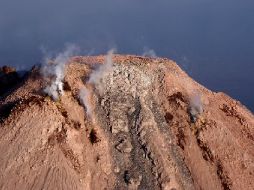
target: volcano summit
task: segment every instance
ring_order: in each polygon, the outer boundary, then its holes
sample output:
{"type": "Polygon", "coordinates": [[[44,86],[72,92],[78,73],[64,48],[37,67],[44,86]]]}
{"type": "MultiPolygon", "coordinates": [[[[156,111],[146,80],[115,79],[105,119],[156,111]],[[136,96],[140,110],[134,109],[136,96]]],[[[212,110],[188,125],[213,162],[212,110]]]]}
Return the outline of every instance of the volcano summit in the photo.
{"type": "Polygon", "coordinates": [[[0,102],[0,189],[95,189],[160,189],[171,190],[212,189],[237,190],[241,189],[250,190],[254,188],[254,115],[239,102],[222,93],[216,93],[207,89],[193,80],[172,61],[164,58],[151,58],[136,56],[113,55],[112,52],[106,56],[71,57],[63,67],[58,67],[54,61],[46,68],[51,70],[45,76],[45,68],[34,68],[19,86],[4,94],[0,102]],[[56,73],[62,71],[60,78],[56,73]]]}

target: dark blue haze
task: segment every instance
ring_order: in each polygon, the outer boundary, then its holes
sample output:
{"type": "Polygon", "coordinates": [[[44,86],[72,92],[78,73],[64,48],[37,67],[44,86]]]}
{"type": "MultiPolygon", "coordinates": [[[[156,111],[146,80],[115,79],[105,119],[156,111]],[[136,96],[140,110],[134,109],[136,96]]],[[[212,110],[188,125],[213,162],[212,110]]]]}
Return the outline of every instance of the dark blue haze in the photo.
{"type": "Polygon", "coordinates": [[[207,87],[215,91],[222,91],[239,100],[254,112],[254,0],[248,0],[39,0],[0,0],[0,65],[6,64],[16,66],[19,70],[26,69],[39,62],[42,58],[42,48],[51,51],[60,51],[66,43],[74,43],[82,48],[82,54],[98,54],[103,53],[115,46],[120,54],[142,54],[145,49],[153,49],[158,56],[167,57],[176,61],[190,75],[196,80],[207,87]]]}

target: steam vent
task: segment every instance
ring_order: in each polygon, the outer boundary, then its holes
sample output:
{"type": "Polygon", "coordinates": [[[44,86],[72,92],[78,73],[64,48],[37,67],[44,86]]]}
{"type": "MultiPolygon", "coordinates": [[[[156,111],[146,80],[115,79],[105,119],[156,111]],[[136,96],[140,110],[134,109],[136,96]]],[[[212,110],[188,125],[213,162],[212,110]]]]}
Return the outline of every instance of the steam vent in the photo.
{"type": "Polygon", "coordinates": [[[59,69],[55,63],[51,63],[51,67],[57,72],[44,72],[43,68],[35,68],[14,88],[5,92],[0,101],[0,190],[24,190],[28,189],[63,190],[81,189],[86,190],[126,189],[153,190],[161,189],[170,190],[254,190],[254,116],[238,101],[234,100],[225,94],[212,92],[193,80],[172,61],[164,58],[151,58],[136,56],[107,55],[103,56],[73,57],[59,69]],[[59,75],[59,70],[64,72],[59,75]]]}

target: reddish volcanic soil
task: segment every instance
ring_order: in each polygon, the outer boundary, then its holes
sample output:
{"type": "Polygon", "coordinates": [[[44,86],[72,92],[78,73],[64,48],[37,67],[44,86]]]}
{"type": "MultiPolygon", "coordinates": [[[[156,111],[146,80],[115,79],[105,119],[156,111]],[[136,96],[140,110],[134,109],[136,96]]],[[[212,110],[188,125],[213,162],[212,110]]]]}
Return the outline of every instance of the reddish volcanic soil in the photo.
{"type": "Polygon", "coordinates": [[[210,91],[193,80],[172,61],[167,59],[114,55],[113,60],[113,71],[104,78],[103,92],[96,91],[94,87],[89,86],[86,81],[95,65],[103,64],[105,56],[89,57],[74,57],[66,67],[66,72],[64,80],[64,94],[56,103],[42,92],[46,84],[38,69],[33,70],[23,84],[0,99],[0,189],[60,189],[70,190],[75,189],[142,189],[189,190],[193,189],[208,190],[222,189],[227,190],[254,190],[254,115],[239,102],[222,93],[217,93],[210,91]],[[92,95],[89,100],[92,108],[91,117],[79,101],[79,90],[84,87],[92,88],[92,95]]]}

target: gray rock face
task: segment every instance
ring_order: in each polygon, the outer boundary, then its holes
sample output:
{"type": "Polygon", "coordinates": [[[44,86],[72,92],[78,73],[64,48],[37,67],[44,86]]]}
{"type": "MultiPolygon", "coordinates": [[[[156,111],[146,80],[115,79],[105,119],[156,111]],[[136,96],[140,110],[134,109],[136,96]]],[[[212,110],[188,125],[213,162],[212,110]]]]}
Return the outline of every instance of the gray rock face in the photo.
{"type": "Polygon", "coordinates": [[[108,115],[108,123],[103,127],[109,131],[110,138],[115,147],[112,151],[115,162],[120,171],[117,180],[116,189],[121,189],[125,188],[134,189],[149,189],[153,186],[155,190],[163,186],[163,188],[168,189],[174,188],[193,189],[193,185],[191,177],[182,161],[182,158],[178,155],[177,150],[171,142],[173,138],[159,107],[159,102],[155,100],[158,96],[158,91],[154,90],[165,74],[162,69],[163,64],[158,63],[157,69],[151,70],[148,65],[137,63],[124,63],[122,64],[115,64],[113,68],[113,72],[108,74],[107,78],[103,81],[105,89],[99,98],[103,104],[97,104],[102,105],[98,110],[98,118],[103,118],[103,115],[108,115]],[[154,141],[158,136],[162,138],[154,141]]]}

